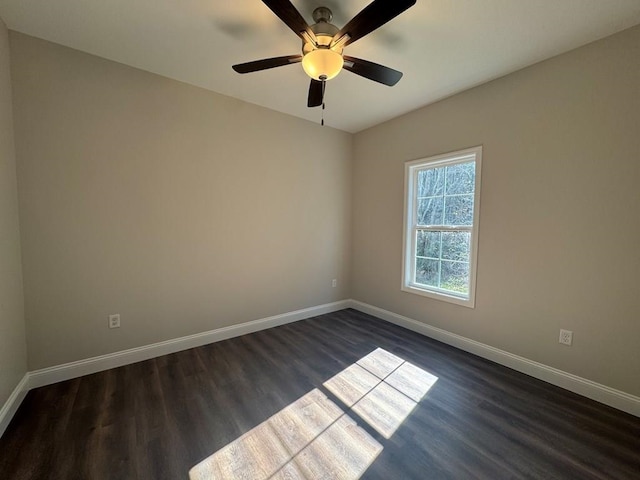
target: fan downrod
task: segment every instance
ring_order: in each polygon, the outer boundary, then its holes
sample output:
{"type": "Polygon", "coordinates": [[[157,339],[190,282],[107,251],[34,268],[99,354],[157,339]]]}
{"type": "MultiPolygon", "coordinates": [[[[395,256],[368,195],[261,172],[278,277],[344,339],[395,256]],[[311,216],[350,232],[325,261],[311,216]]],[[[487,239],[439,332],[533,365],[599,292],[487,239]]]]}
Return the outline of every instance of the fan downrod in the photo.
{"type": "Polygon", "coordinates": [[[325,22],[326,23],[330,23],[333,17],[332,11],[326,7],[317,7],[312,13],[312,17],[315,23],[325,22]]]}

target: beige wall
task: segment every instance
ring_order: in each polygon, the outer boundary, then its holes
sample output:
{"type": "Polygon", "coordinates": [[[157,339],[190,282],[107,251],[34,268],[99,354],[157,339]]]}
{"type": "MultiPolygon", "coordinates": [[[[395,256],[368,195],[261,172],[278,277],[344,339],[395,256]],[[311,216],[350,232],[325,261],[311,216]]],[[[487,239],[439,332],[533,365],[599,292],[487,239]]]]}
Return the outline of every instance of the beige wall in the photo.
{"type": "Polygon", "coordinates": [[[640,26],[536,65],[357,134],[354,141],[352,296],[356,299],[627,392],[640,396],[640,117],[640,26]],[[403,217],[403,167],[405,161],[483,144],[483,160],[476,309],[470,309],[400,291],[403,217]],[[574,344],[571,348],[558,344],[559,328],[574,330],[574,344]]]}
{"type": "Polygon", "coordinates": [[[15,153],[13,137],[12,105],[10,75],[10,63],[8,30],[0,18],[0,407],[4,404],[27,371],[27,359],[25,337],[24,310],[19,224],[18,219],[18,208],[15,153]]]}
{"type": "Polygon", "coordinates": [[[30,370],[104,354],[343,299],[349,297],[350,199],[352,139],[350,135],[24,35],[11,32],[16,143],[24,265],[24,281],[30,370]],[[122,328],[110,330],[106,327],[109,313],[121,313],[122,328]],[[338,288],[331,288],[331,279],[338,278],[338,288]]]}

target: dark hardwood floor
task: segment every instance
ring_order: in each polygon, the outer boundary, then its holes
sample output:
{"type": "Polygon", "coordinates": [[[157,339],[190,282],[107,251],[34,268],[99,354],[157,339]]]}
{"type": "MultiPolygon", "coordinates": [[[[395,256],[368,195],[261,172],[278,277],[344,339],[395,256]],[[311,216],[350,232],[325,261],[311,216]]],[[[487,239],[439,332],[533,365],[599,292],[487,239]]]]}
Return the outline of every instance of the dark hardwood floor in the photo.
{"type": "Polygon", "coordinates": [[[0,441],[0,479],[188,479],[231,478],[512,479],[640,479],[640,419],[353,310],[346,310],[60,383],[30,391],[0,441]],[[357,393],[360,400],[348,400],[357,393]]]}

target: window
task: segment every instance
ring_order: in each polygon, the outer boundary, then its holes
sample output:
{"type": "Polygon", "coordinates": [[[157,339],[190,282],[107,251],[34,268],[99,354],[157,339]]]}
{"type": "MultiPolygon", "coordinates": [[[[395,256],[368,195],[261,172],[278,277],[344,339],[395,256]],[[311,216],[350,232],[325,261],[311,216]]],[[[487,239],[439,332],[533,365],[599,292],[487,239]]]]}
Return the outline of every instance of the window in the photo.
{"type": "Polygon", "coordinates": [[[482,146],[405,163],[405,222],[402,290],[474,308],[475,302],[475,281],[482,146]]]}

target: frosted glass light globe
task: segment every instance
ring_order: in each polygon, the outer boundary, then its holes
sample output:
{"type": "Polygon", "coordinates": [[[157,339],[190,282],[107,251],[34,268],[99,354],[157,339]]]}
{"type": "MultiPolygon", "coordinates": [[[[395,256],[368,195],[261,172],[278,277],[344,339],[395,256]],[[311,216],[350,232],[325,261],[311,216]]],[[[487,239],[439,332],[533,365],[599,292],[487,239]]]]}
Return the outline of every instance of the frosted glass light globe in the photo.
{"type": "Polygon", "coordinates": [[[307,75],[316,80],[329,80],[335,77],[341,71],[344,62],[342,57],[339,53],[327,48],[318,48],[305,54],[302,60],[302,66],[307,75]],[[320,78],[324,76],[326,78],[320,78]]]}

